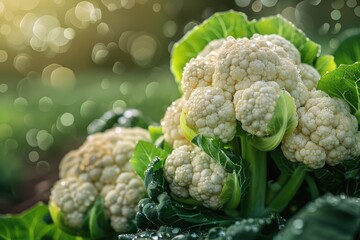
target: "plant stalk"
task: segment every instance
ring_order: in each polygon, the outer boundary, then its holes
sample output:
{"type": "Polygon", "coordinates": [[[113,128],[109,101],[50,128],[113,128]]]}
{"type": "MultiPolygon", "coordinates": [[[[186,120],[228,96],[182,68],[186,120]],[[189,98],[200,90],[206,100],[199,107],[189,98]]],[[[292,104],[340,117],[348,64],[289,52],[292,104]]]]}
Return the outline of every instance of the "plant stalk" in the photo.
{"type": "Polygon", "coordinates": [[[271,184],[275,186],[273,188],[269,187],[267,191],[266,202],[266,204],[270,203],[272,200],[276,195],[283,187],[289,179],[290,177],[290,175],[286,173],[282,172],[281,173],[276,182],[271,184]]]}
{"type": "Polygon", "coordinates": [[[267,165],[266,152],[261,151],[256,149],[248,140],[246,136],[241,136],[241,144],[242,158],[248,161],[251,175],[248,194],[246,195],[245,212],[245,217],[257,217],[263,215],[265,208],[266,185],[267,169],[267,165]]]}
{"type": "Polygon", "coordinates": [[[305,178],[307,171],[305,167],[304,166],[300,166],[295,169],[295,170],[287,182],[271,201],[267,207],[267,212],[280,212],[284,210],[295,195],[303,182],[305,178]]]}

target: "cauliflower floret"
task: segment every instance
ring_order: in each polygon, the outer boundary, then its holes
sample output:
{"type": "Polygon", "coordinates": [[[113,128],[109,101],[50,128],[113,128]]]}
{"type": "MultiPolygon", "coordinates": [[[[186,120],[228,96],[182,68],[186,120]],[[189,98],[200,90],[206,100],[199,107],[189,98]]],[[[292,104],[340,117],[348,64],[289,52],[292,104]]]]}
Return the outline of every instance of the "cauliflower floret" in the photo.
{"type": "Polygon", "coordinates": [[[193,174],[192,183],[189,187],[189,192],[192,197],[196,200],[202,202],[204,206],[212,209],[216,209],[222,206],[220,199],[220,195],[225,184],[227,179],[228,174],[221,165],[211,158],[204,152],[199,148],[195,148],[193,152],[192,151],[193,156],[192,160],[193,174]]]}
{"type": "Polygon", "coordinates": [[[302,81],[305,85],[308,90],[310,91],[314,89],[316,89],[318,82],[320,78],[320,75],[316,69],[310,65],[303,63],[298,66],[299,68],[300,73],[302,81]]]}
{"type": "Polygon", "coordinates": [[[71,177],[57,181],[53,188],[51,192],[49,205],[52,205],[59,209],[63,214],[63,218],[66,225],[73,228],[78,229],[82,228],[84,221],[84,217],[89,208],[94,202],[98,193],[98,192],[92,183],[79,181],[79,180],[75,178],[71,177]]]}
{"type": "Polygon", "coordinates": [[[205,47],[198,55],[203,57],[211,53],[215,52],[222,46],[226,39],[224,38],[220,38],[222,39],[216,39],[208,43],[205,47]]]}
{"type": "Polygon", "coordinates": [[[122,172],[118,177],[115,185],[112,190],[111,190],[104,195],[104,204],[109,216],[111,221],[111,225],[116,232],[126,232],[134,227],[131,221],[135,216],[137,209],[138,202],[143,198],[146,193],[144,185],[141,179],[133,172],[122,172]]]}
{"type": "Polygon", "coordinates": [[[297,86],[293,91],[289,92],[292,97],[293,97],[295,102],[295,106],[298,108],[304,105],[309,98],[309,92],[306,87],[303,83],[304,82],[299,81],[297,86]]]}
{"type": "Polygon", "coordinates": [[[282,91],[280,87],[276,82],[270,81],[271,82],[258,81],[253,84],[248,88],[244,90],[237,91],[235,95],[233,100],[235,108],[236,115],[236,119],[240,121],[244,130],[254,135],[261,137],[269,135],[268,128],[268,124],[271,120],[273,116],[275,109],[276,103],[282,91]]]}
{"type": "Polygon", "coordinates": [[[254,34],[251,39],[256,40],[263,40],[268,41],[274,44],[279,47],[283,48],[287,55],[292,61],[293,63],[297,65],[301,63],[301,56],[299,51],[298,50],[292,43],[281,36],[274,34],[266,35],[254,34]]]}
{"type": "Polygon", "coordinates": [[[183,72],[181,84],[182,89],[185,99],[189,98],[192,91],[198,87],[204,87],[212,85],[214,70],[215,72],[215,64],[217,60],[217,54],[213,52],[205,56],[199,56],[190,60],[186,65],[183,72]]]}
{"type": "MultiPolygon", "coordinates": [[[[116,164],[112,152],[112,144],[101,143],[98,141],[94,141],[90,142],[87,142],[78,149],[76,154],[77,160],[72,162],[75,164],[72,169],[72,171],[65,172],[62,170],[62,178],[71,177],[78,177],[83,181],[92,182],[97,188],[97,189],[101,190],[103,186],[110,182],[115,182],[117,176],[120,172],[120,168],[116,164]]],[[[71,153],[69,158],[73,157],[73,153],[71,153]]],[[[69,157],[65,156],[65,160],[69,157]]]]}
{"type": "Polygon", "coordinates": [[[191,145],[185,145],[178,148],[174,149],[172,153],[168,157],[165,163],[164,170],[164,175],[166,179],[170,184],[169,185],[171,191],[180,197],[185,198],[189,197],[189,191],[188,186],[192,183],[193,171],[191,163],[193,146],[191,145]]]}
{"type": "Polygon", "coordinates": [[[359,138],[358,124],[357,120],[350,112],[349,106],[342,99],[332,98],[320,91],[310,91],[310,99],[306,102],[305,106],[298,109],[299,123],[295,132],[286,138],[281,146],[284,154],[289,160],[302,162],[312,168],[322,168],[326,163],[332,166],[336,165],[345,160],[351,159],[359,154],[358,148],[359,144],[357,141],[359,138]]]}
{"type": "Polygon", "coordinates": [[[213,209],[219,209],[223,204],[220,200],[220,195],[225,184],[229,173],[226,172],[221,165],[216,162],[198,147],[186,146],[182,146],[172,151],[166,161],[164,167],[164,174],[166,179],[169,183],[170,189],[173,194],[179,197],[184,198],[191,197],[200,202],[206,207],[213,209]]]}
{"type": "Polygon", "coordinates": [[[164,117],[161,122],[161,124],[164,136],[164,139],[175,148],[186,144],[189,144],[189,142],[184,136],[181,130],[180,125],[180,117],[183,107],[185,103],[185,99],[184,98],[180,98],[173,102],[172,103],[167,109],[165,113],[164,117]]]}
{"type": "Polygon", "coordinates": [[[228,142],[232,140],[236,131],[236,120],[234,107],[232,102],[226,96],[221,88],[213,87],[202,87],[194,90],[182,109],[185,114],[186,122],[189,127],[195,129],[204,136],[213,138],[215,137],[220,138],[224,142],[228,142]]]}
{"type": "Polygon", "coordinates": [[[213,79],[213,85],[221,88],[232,95],[239,90],[243,90],[250,87],[250,85],[257,81],[275,81],[283,88],[289,92],[293,91],[298,86],[298,82],[301,81],[297,67],[291,60],[283,48],[279,47],[264,39],[250,40],[246,38],[236,39],[229,37],[227,39],[219,50],[219,55],[213,79]]]}
{"type": "Polygon", "coordinates": [[[127,171],[131,168],[129,162],[136,144],[137,140],[143,140],[150,141],[150,136],[146,130],[139,128],[122,128],[118,127],[109,130],[103,133],[97,133],[89,137],[79,149],[72,151],[66,155],[61,162],[60,167],[60,178],[71,177],[77,177],[85,181],[91,182],[100,190],[107,185],[115,182],[117,177],[121,171],[127,171]]]}

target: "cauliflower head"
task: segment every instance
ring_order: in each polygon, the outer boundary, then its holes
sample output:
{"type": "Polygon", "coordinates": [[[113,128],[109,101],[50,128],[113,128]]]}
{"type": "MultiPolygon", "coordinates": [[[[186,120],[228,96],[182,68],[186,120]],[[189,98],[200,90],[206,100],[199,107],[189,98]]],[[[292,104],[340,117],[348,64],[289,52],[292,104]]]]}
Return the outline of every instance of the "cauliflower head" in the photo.
{"type": "Polygon", "coordinates": [[[188,145],[187,145],[174,149],[173,151],[168,157],[164,165],[164,175],[169,184],[171,193],[180,198],[186,198],[190,197],[202,203],[206,207],[213,209],[218,209],[224,204],[220,200],[220,196],[229,174],[224,170],[222,166],[210,157],[204,152],[200,148],[188,145]]]}
{"type": "Polygon", "coordinates": [[[122,233],[127,232],[134,227],[131,221],[134,217],[136,213],[137,209],[138,202],[144,197],[145,189],[143,181],[133,172],[122,172],[118,177],[115,184],[113,188],[104,195],[104,204],[109,215],[111,220],[111,225],[116,232],[122,233]]]}
{"type": "Polygon", "coordinates": [[[60,179],[55,185],[51,191],[50,204],[60,212],[66,226],[71,228],[78,229],[84,228],[86,218],[86,214],[94,204],[95,199],[100,198],[104,199],[104,212],[109,219],[112,227],[117,232],[126,233],[132,230],[133,224],[131,220],[135,217],[138,202],[146,193],[144,185],[142,181],[134,172],[130,165],[129,161],[132,156],[135,146],[138,140],[150,141],[149,133],[145,130],[140,128],[125,128],[117,127],[102,133],[97,133],[88,137],[86,141],[79,148],[68,153],[62,160],[60,164],[60,179]]]}
{"type": "Polygon", "coordinates": [[[301,162],[314,169],[323,167],[326,163],[333,166],[359,155],[360,149],[358,125],[357,119],[350,112],[349,106],[341,99],[329,97],[326,93],[319,91],[312,91],[310,94],[310,99],[306,102],[305,106],[298,109],[299,123],[294,133],[284,139],[281,147],[283,152],[288,160],[301,162]]]}

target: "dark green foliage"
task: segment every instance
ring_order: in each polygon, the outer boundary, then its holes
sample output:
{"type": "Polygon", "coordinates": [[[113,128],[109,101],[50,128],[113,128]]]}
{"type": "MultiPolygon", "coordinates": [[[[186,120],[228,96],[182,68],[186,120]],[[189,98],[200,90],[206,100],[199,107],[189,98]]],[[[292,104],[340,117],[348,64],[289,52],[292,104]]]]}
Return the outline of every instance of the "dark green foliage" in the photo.
{"type": "Polygon", "coordinates": [[[279,233],[273,240],[306,240],[310,239],[325,240],[331,239],[342,240],[348,240],[359,239],[360,227],[360,202],[358,198],[350,198],[343,195],[335,196],[328,194],[310,203],[289,220],[284,230],[279,233]]]}
{"type": "Polygon", "coordinates": [[[340,42],[334,53],[335,60],[337,64],[352,64],[355,62],[360,61],[360,31],[357,27],[357,29],[350,29],[342,33],[339,38],[340,38],[340,42]]]}
{"type": "Polygon", "coordinates": [[[147,128],[152,122],[146,117],[143,114],[140,110],[136,109],[128,109],[116,108],[118,109],[111,110],[105,113],[98,119],[93,120],[89,125],[87,129],[88,134],[93,134],[97,132],[102,132],[108,129],[119,126],[120,127],[136,127],[147,128]]]}
{"type": "Polygon", "coordinates": [[[318,187],[323,193],[330,192],[334,194],[339,194],[344,193],[351,197],[355,197],[360,198],[360,157],[356,158],[358,159],[348,160],[336,166],[326,166],[313,172],[314,179],[315,179],[318,187]]]}

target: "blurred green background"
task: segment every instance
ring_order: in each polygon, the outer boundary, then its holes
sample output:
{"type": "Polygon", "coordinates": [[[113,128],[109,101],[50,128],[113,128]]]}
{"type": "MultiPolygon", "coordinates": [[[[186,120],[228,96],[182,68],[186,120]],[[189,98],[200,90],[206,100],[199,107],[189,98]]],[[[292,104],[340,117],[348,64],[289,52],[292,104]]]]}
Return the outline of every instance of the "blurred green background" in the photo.
{"type": "Polygon", "coordinates": [[[85,139],[87,125],[94,119],[102,115],[105,111],[119,107],[133,107],[138,108],[155,121],[159,121],[167,106],[180,95],[169,69],[169,62],[172,45],[190,29],[214,13],[231,9],[245,12],[252,19],[277,14],[283,15],[306,33],[308,37],[322,45],[324,53],[331,53],[338,45],[342,35],[349,29],[358,27],[360,22],[360,4],[355,0],[305,0],[301,1],[281,0],[130,0],[91,0],[87,1],[67,0],[1,0],[0,5],[0,213],[13,213],[22,211],[38,201],[46,201],[51,186],[58,177],[57,172],[58,163],[66,152],[79,146],[85,139]]]}

